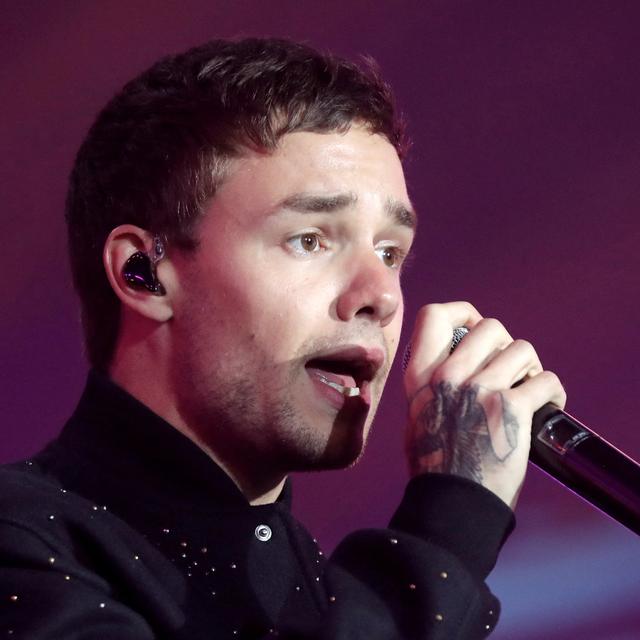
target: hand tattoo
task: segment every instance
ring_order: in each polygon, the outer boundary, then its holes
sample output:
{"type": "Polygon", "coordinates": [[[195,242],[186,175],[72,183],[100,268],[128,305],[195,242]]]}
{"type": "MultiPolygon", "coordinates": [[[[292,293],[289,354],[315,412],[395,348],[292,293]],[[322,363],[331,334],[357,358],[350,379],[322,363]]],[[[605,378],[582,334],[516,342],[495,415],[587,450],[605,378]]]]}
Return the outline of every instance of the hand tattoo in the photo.
{"type": "Polygon", "coordinates": [[[433,395],[416,418],[416,423],[408,445],[408,451],[412,476],[426,471],[456,474],[482,483],[483,472],[506,461],[517,445],[518,425],[517,419],[510,410],[502,394],[493,392],[487,394],[494,406],[488,408],[492,421],[500,421],[490,429],[485,407],[490,400],[480,401],[481,390],[476,384],[454,388],[449,382],[442,382],[431,389],[433,395]],[[500,446],[496,446],[494,439],[503,441],[500,446]]]}

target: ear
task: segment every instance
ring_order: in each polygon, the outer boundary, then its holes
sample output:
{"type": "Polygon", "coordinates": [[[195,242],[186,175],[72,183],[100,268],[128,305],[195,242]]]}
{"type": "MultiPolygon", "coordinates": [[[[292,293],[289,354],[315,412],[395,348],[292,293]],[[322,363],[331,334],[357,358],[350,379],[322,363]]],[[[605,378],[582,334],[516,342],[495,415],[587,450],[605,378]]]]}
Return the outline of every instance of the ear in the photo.
{"type": "Polygon", "coordinates": [[[157,322],[166,322],[173,316],[172,293],[175,289],[175,276],[172,264],[166,254],[155,264],[157,278],[164,288],[164,295],[157,295],[143,288],[135,288],[128,284],[123,275],[125,264],[137,251],[147,254],[151,259],[154,255],[154,237],[147,231],[136,226],[127,224],[116,227],[111,231],[105,243],[103,251],[103,263],[107,277],[113,290],[125,307],[132,310],[142,316],[157,322]]]}

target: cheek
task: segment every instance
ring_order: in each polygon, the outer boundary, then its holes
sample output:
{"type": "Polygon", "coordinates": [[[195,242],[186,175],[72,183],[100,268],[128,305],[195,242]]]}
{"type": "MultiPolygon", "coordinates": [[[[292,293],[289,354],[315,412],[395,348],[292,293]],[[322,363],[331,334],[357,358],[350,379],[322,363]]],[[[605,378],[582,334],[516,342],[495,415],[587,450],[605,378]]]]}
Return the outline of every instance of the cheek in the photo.
{"type": "Polygon", "coordinates": [[[284,284],[287,280],[259,277],[256,273],[246,277],[241,276],[225,283],[217,293],[220,300],[217,311],[219,322],[229,327],[235,338],[249,341],[262,350],[273,351],[279,345],[298,344],[304,335],[312,331],[317,320],[320,316],[320,309],[313,296],[289,283],[284,284]]]}
{"type": "Polygon", "coordinates": [[[249,344],[261,351],[285,357],[316,333],[322,333],[323,325],[331,315],[331,306],[335,296],[336,280],[328,277],[326,270],[311,269],[312,264],[298,264],[255,246],[238,248],[236,252],[210,250],[209,255],[225,255],[224,263],[216,262],[194,272],[186,294],[190,300],[187,306],[194,310],[203,322],[214,324],[209,329],[224,348],[224,341],[241,348],[249,344]]]}
{"type": "Polygon", "coordinates": [[[248,323],[255,335],[262,343],[283,345],[292,344],[298,346],[309,334],[313,334],[321,318],[325,317],[313,296],[306,293],[302,293],[290,286],[273,289],[265,289],[255,290],[246,305],[248,323]]]}
{"type": "Polygon", "coordinates": [[[395,315],[390,324],[386,327],[387,341],[390,359],[392,360],[398,348],[403,323],[404,309],[402,298],[395,315]]]}

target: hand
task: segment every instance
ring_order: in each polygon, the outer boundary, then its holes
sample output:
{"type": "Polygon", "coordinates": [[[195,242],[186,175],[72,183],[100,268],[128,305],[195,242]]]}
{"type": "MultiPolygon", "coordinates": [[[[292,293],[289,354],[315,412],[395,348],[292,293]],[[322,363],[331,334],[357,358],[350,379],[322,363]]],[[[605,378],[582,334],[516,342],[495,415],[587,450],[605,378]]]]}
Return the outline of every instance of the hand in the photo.
{"type": "Polygon", "coordinates": [[[502,324],[494,319],[484,319],[473,306],[465,302],[426,305],[418,314],[411,342],[411,356],[405,375],[405,387],[409,403],[409,422],[406,437],[406,452],[412,477],[425,472],[435,472],[455,474],[478,482],[493,492],[510,506],[514,507],[524,478],[529,451],[533,413],[549,401],[563,409],[566,402],[566,394],[556,374],[544,370],[532,345],[524,340],[513,340],[502,324]],[[450,350],[453,329],[464,325],[470,330],[451,355],[450,350]]]}

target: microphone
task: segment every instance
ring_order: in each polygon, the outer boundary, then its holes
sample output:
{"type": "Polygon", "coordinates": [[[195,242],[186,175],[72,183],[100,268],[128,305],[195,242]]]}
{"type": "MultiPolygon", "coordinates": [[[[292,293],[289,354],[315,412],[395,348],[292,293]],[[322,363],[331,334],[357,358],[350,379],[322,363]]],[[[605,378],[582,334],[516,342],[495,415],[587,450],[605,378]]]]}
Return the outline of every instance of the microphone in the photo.
{"type": "MultiPolygon", "coordinates": [[[[572,416],[549,402],[533,414],[531,445],[529,461],[576,494],[635,533],[640,535],[640,465],[572,416]]],[[[464,327],[455,328],[451,349],[451,353],[469,331],[464,327]]],[[[403,371],[410,357],[410,344],[403,355],[403,371]]]]}
{"type": "Polygon", "coordinates": [[[640,536],[640,465],[572,416],[549,402],[536,412],[533,417],[531,446],[529,460],[563,485],[640,536]]]}

